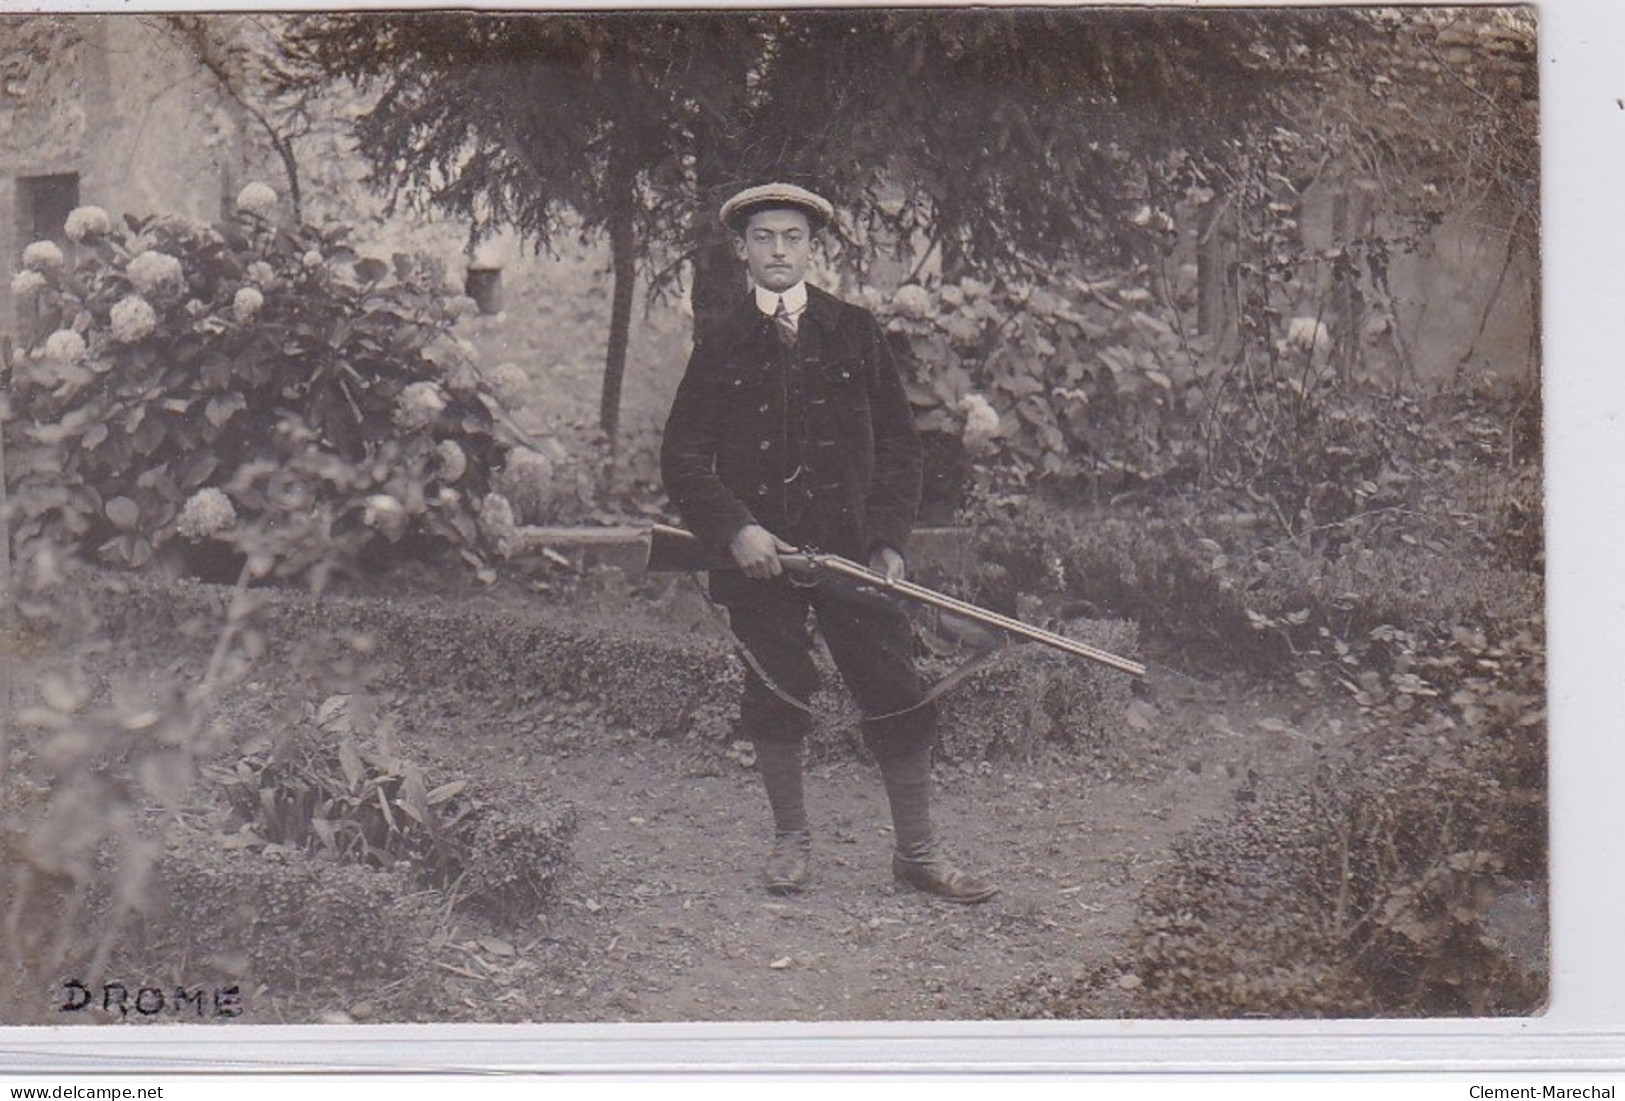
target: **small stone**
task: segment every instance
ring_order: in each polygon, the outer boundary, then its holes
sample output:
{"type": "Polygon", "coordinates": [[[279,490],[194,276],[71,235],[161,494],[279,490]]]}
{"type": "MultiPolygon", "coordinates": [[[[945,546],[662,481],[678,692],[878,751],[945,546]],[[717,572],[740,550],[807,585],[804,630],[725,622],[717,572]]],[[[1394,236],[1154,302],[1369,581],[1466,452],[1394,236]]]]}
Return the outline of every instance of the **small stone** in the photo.
{"type": "Polygon", "coordinates": [[[1117,985],[1122,989],[1126,991],[1132,991],[1140,988],[1143,984],[1143,980],[1137,975],[1132,973],[1121,976],[1117,981],[1117,985]]]}
{"type": "Polygon", "coordinates": [[[364,1001],[353,1004],[349,1009],[349,1013],[352,1018],[357,1021],[362,1021],[370,1019],[374,1014],[374,1008],[369,1002],[364,1001]]]}
{"type": "Polygon", "coordinates": [[[786,956],[773,961],[769,965],[770,969],[781,970],[787,969],[792,965],[792,961],[791,957],[786,956]]]}

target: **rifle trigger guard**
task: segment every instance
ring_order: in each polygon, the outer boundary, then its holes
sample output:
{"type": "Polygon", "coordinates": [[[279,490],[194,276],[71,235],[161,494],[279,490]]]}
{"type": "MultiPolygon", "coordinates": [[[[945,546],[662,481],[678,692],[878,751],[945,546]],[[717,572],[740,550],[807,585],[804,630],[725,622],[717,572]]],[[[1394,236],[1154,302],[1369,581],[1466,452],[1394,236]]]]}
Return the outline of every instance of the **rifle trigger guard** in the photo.
{"type": "Polygon", "coordinates": [[[810,568],[805,571],[806,581],[794,570],[786,570],[786,576],[792,586],[803,589],[812,589],[818,587],[822,579],[817,572],[820,565],[820,557],[818,551],[805,547],[802,552],[810,568]]]}

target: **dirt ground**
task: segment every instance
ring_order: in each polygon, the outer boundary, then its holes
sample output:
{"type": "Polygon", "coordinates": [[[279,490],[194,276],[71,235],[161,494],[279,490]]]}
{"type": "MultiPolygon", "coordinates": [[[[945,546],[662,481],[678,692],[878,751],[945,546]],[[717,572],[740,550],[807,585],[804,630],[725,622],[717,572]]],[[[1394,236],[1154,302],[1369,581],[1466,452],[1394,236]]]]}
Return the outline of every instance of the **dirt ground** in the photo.
{"type": "MultiPolygon", "coordinates": [[[[1011,988],[1042,977],[1073,979],[1107,968],[1133,915],[1135,891],[1162,859],[1171,838],[1200,817],[1234,806],[1230,782],[1178,770],[1159,783],[1094,783],[1049,770],[1004,767],[987,774],[940,770],[935,809],[940,831],[963,864],[996,876],[1004,891],[986,904],[967,908],[935,900],[893,883],[889,870],[890,826],[877,773],[852,760],[814,766],[807,781],[816,840],[813,888],[798,898],[769,897],[759,884],[768,821],[755,776],[696,767],[670,746],[652,745],[549,761],[542,773],[585,808],[563,907],[542,925],[538,974],[514,988],[518,1005],[542,1020],[731,1020],[952,1019],[985,1017],[1011,988]]],[[[1128,1006],[1107,987],[1100,1015],[1116,1015],[1128,1006]]]]}
{"type": "MultiPolygon", "coordinates": [[[[577,825],[556,899],[540,911],[501,923],[438,905],[413,911],[411,965],[399,976],[361,981],[312,974],[294,990],[246,979],[247,1018],[258,1023],[375,1021],[548,1022],[988,1019],[1027,1014],[1034,991],[1063,986],[1092,992],[1079,1012],[1094,1017],[1135,1016],[1138,981],[1124,951],[1140,889],[1168,861],[1175,838],[1204,819],[1230,816],[1264,787],[1305,775],[1345,734],[1339,720],[1256,686],[1208,683],[1153,669],[1112,734],[1116,761],[1126,746],[1131,767],[1113,770],[1096,758],[938,762],[934,812],[941,836],[958,861],[999,881],[1003,892],[984,905],[964,907],[929,898],[891,881],[889,816],[878,773],[868,761],[828,752],[809,765],[806,792],[816,840],[812,888],[800,897],[771,897],[759,881],[771,823],[758,778],[721,737],[654,736],[612,719],[590,699],[538,700],[518,707],[469,682],[450,664],[444,682],[394,685],[418,697],[400,747],[436,780],[467,776],[472,787],[520,802],[529,794],[573,807],[577,825]]],[[[288,669],[272,665],[233,689],[219,713],[232,735],[221,764],[265,741],[273,718],[300,689],[288,669]]],[[[243,836],[218,790],[200,780],[185,816],[206,837],[243,836]]],[[[188,654],[133,641],[118,652],[123,674],[162,678],[188,666],[188,654]]],[[[394,645],[429,646],[441,620],[409,613],[394,645]]],[[[152,975],[184,975],[175,959],[135,960],[152,975]]],[[[491,631],[508,622],[491,599],[491,631]]],[[[26,742],[12,757],[29,772],[26,742]]]]}
{"type": "Polygon", "coordinates": [[[869,763],[843,758],[810,764],[806,791],[816,841],[812,887],[799,897],[772,897],[761,886],[760,867],[771,833],[767,805],[754,772],[723,754],[675,741],[604,729],[589,711],[575,730],[548,734],[501,726],[439,740],[451,764],[501,761],[502,774],[518,787],[558,793],[576,808],[579,824],[558,903],[526,925],[505,929],[462,917],[437,929],[430,944],[431,970],[396,992],[391,1008],[332,1004],[321,1019],[400,1019],[499,1021],[783,1021],[983,1019],[1023,1014],[1030,991],[1082,981],[1098,996],[1090,1017],[1134,1016],[1138,977],[1119,962],[1141,887],[1167,861],[1174,838],[1206,817],[1229,816],[1263,784],[1290,781],[1341,733],[1325,718],[1287,725],[1284,705],[1265,695],[1243,700],[1216,686],[1164,677],[1125,715],[1125,733],[1144,740],[1148,760],[1132,775],[1102,777],[1093,766],[1012,762],[938,764],[934,811],[940,833],[957,860],[1000,881],[1002,893],[983,905],[967,907],[935,900],[891,881],[890,821],[878,773],[869,763]]]}

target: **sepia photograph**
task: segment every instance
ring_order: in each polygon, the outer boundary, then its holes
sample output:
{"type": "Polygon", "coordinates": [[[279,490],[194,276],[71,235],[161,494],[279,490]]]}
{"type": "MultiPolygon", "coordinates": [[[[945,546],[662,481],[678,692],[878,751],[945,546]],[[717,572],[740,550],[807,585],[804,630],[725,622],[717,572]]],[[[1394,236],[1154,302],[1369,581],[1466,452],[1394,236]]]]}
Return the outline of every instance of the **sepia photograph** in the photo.
{"type": "Polygon", "coordinates": [[[1405,6],[0,13],[0,1025],[267,1025],[1535,1018],[1550,1000],[1538,17],[1532,6],[1405,6]]]}

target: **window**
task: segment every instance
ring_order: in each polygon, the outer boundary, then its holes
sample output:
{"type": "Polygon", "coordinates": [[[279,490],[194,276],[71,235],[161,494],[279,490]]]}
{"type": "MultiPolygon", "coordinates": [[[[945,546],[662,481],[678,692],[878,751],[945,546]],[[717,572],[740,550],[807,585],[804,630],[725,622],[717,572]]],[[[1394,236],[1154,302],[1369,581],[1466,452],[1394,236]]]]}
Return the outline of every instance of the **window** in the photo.
{"type": "Polygon", "coordinates": [[[79,177],[76,173],[23,178],[18,181],[19,229],[22,244],[48,239],[67,246],[64,227],[68,214],[79,205],[79,177]]]}

